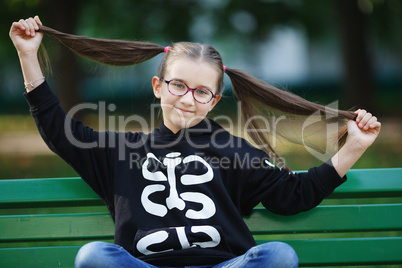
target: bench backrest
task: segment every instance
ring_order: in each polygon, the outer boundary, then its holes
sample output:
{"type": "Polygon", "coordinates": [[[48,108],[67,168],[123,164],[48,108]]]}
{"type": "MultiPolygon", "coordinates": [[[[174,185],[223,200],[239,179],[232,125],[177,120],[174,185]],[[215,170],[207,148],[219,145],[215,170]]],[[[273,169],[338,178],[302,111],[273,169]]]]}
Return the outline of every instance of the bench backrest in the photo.
{"type": "MultiPolygon", "coordinates": [[[[255,208],[254,213],[245,219],[258,244],[270,241],[285,241],[294,247],[299,256],[300,266],[323,265],[402,264],[402,167],[392,169],[374,169],[352,170],[348,172],[348,182],[339,187],[331,196],[315,209],[293,216],[282,216],[276,215],[260,207],[255,208]]],[[[112,242],[114,233],[114,223],[99,197],[79,177],[71,178],[0,180],[0,267],[73,267],[74,257],[81,245],[96,240],[112,242]]]]}

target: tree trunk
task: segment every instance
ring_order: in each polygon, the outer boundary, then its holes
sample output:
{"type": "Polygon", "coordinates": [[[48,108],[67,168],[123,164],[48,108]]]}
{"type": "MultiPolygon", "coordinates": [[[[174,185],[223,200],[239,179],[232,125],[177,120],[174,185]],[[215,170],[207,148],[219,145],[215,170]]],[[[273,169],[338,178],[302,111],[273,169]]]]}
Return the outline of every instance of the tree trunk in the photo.
{"type": "Polygon", "coordinates": [[[375,102],[375,82],[372,65],[370,58],[367,39],[368,37],[368,19],[367,15],[363,14],[359,8],[356,0],[334,0],[335,6],[336,17],[340,33],[344,64],[345,76],[343,91],[343,97],[348,108],[363,108],[375,113],[377,112],[375,102]]]}
{"type": "MultiPolygon", "coordinates": [[[[68,49],[59,43],[58,45],[54,39],[50,43],[52,46],[52,54],[50,57],[53,73],[53,77],[54,85],[61,102],[61,106],[64,108],[66,112],[80,101],[79,86],[83,75],[79,63],[73,53],[68,49]]],[[[45,19],[41,19],[45,25],[60,31],[68,33],[75,33],[77,24],[77,15],[80,3],[79,0],[60,1],[48,0],[44,0],[42,4],[45,19]]]]}

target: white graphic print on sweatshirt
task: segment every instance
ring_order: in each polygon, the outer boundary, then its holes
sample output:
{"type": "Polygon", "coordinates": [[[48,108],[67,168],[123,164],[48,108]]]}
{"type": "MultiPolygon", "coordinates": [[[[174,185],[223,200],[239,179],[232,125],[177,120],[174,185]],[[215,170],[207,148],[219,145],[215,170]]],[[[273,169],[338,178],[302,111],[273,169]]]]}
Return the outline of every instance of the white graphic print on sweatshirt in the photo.
{"type": "MultiPolygon", "coordinates": [[[[142,164],[142,174],[145,179],[154,183],[145,187],[141,195],[141,202],[146,212],[155,216],[162,217],[168,216],[169,210],[176,209],[183,212],[184,216],[189,219],[210,219],[216,212],[216,208],[212,199],[203,193],[195,192],[185,192],[179,193],[177,183],[186,186],[201,184],[209,182],[213,179],[213,169],[204,159],[196,155],[192,155],[182,158],[180,152],[173,152],[166,155],[162,162],[152,153],[148,153],[146,161],[142,164]],[[176,178],[176,170],[178,165],[191,163],[192,162],[197,165],[201,165],[203,170],[206,169],[205,173],[198,175],[184,173],[178,178],[176,178]],[[166,190],[166,181],[169,188],[169,194],[164,203],[160,204],[150,200],[150,195],[166,190]],[[148,168],[150,161],[155,161],[166,169],[167,176],[160,170],[154,170],[150,171],[148,168]],[[190,209],[186,209],[186,202],[202,204],[202,208],[198,210],[190,209]]],[[[137,232],[136,247],[139,252],[145,255],[177,249],[184,249],[194,247],[210,248],[218,246],[221,240],[220,232],[214,226],[201,225],[203,226],[184,226],[172,227],[148,231],[141,231],[137,232]]]]}

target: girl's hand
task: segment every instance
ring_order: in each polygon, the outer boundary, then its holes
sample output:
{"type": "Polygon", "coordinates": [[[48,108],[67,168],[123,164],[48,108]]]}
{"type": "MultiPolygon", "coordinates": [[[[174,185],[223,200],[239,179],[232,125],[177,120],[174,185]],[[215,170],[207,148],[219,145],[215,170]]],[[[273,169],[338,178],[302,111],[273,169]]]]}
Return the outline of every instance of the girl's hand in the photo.
{"type": "Polygon", "coordinates": [[[37,32],[39,29],[39,25],[43,25],[42,24],[38,16],[33,17],[35,18],[31,18],[24,20],[22,19],[17,22],[13,23],[10,30],[9,35],[19,55],[24,55],[33,53],[36,55],[40,45],[43,35],[43,33],[37,32]]]}
{"type": "Polygon", "coordinates": [[[349,120],[347,125],[348,129],[348,137],[346,142],[342,148],[331,159],[332,164],[340,177],[343,177],[347,172],[356,162],[361,157],[364,152],[374,141],[377,137],[380,131],[381,123],[377,121],[376,117],[364,110],[359,109],[355,112],[357,115],[356,121],[349,120]]]}
{"type": "Polygon", "coordinates": [[[360,109],[355,112],[357,115],[356,121],[350,120],[348,122],[348,141],[350,141],[357,145],[361,146],[362,149],[367,149],[375,140],[379,134],[381,127],[381,123],[377,121],[377,118],[370,113],[365,110],[360,109]]]}

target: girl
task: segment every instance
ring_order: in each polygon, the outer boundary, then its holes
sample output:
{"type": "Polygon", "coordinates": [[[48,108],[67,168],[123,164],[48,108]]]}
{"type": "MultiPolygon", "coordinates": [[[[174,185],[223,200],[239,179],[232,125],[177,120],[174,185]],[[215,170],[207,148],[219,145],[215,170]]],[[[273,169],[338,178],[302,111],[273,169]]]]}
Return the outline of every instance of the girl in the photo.
{"type": "MultiPolygon", "coordinates": [[[[277,242],[256,246],[252,236],[242,219],[259,203],[275,213],[290,215],[315,207],[338,186],[346,180],[346,173],[378,136],[381,125],[374,116],[364,110],[359,110],[355,113],[331,110],[275,88],[239,70],[225,67],[218,52],[210,46],[191,43],[176,43],[170,48],[149,43],[94,39],[64,34],[43,26],[37,17],[12,23],[10,36],[18,52],[26,87],[25,95],[40,133],[49,148],[65,160],[91,187],[105,202],[115,222],[115,244],[93,242],[82,247],[74,261],[77,267],[297,267],[298,259],[291,246],[277,242]],[[137,64],[161,53],[166,53],[156,76],[152,78],[153,93],[161,102],[163,121],[152,133],[135,133],[97,132],[78,121],[67,117],[60,107],[58,98],[51,92],[39,65],[37,53],[44,32],[53,35],[77,53],[103,63],[115,65],[137,64]],[[257,131],[251,136],[257,144],[269,144],[261,150],[252,146],[243,139],[231,135],[215,122],[205,117],[221,99],[224,72],[231,78],[233,88],[242,104],[244,120],[250,119],[257,111],[253,105],[256,100],[285,112],[306,115],[319,111],[348,119],[347,126],[348,137],[344,145],[329,161],[304,173],[293,174],[285,167],[280,169],[271,164],[271,160],[279,160],[264,135],[257,131]]],[[[256,130],[259,124],[250,123],[250,128],[256,130]]]]}

